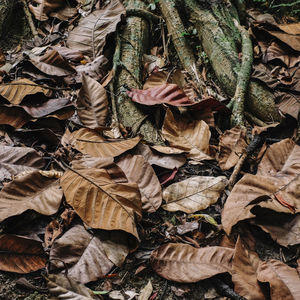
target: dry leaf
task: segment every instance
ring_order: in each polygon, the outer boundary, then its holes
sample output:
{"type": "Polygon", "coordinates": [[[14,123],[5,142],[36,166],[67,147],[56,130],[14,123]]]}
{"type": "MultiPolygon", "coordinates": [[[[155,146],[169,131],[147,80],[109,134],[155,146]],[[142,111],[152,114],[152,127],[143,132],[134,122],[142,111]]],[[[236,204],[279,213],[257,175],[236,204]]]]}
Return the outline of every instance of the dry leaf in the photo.
{"type": "Polygon", "coordinates": [[[173,114],[169,108],[166,114],[162,131],[164,137],[168,140],[169,144],[173,147],[188,152],[187,157],[194,160],[199,161],[207,159],[212,159],[209,155],[209,145],[210,133],[208,125],[203,121],[192,121],[186,120],[176,115],[176,119],[173,114]]]}
{"type": "Polygon", "coordinates": [[[120,159],[116,164],[121,168],[128,179],[129,182],[136,183],[139,188],[141,193],[142,207],[144,211],[150,212],[154,212],[160,207],[162,200],[162,195],[161,186],[157,177],[154,171],[150,165],[142,156],[138,155],[131,156],[133,155],[128,154],[120,159]]]}
{"type": "Polygon", "coordinates": [[[258,256],[255,252],[248,250],[243,244],[239,236],[236,243],[232,266],[232,280],[234,284],[234,289],[240,296],[244,297],[248,300],[264,300],[265,297],[261,289],[256,277],[256,272],[260,262],[261,262],[258,256]]]}
{"type": "Polygon", "coordinates": [[[52,215],[57,211],[60,205],[63,193],[59,185],[58,179],[61,175],[61,173],[56,171],[37,171],[25,172],[18,175],[16,179],[6,185],[0,192],[0,222],[1,222],[9,217],[19,215],[27,210],[31,209],[43,215],[52,215]]]}
{"type": "Polygon", "coordinates": [[[266,152],[258,168],[257,175],[246,174],[234,187],[226,201],[222,214],[222,224],[225,232],[229,235],[233,226],[242,220],[250,219],[256,216],[250,211],[255,205],[273,210],[278,212],[289,213],[300,212],[300,191],[299,187],[300,181],[300,146],[296,145],[290,138],[283,141],[273,144],[266,152]],[[281,202],[277,199],[284,199],[281,202]]]}
{"type": "Polygon", "coordinates": [[[28,273],[33,272],[45,267],[46,262],[47,260],[41,242],[23,237],[14,235],[4,234],[0,236],[0,270],[5,271],[19,273],[28,273]]]}
{"type": "Polygon", "coordinates": [[[78,62],[77,63],[83,60],[84,58],[83,53],[75,49],[70,49],[66,47],[60,46],[52,46],[51,48],[57,51],[61,56],[67,60],[74,62],[78,62]]]}
{"type": "Polygon", "coordinates": [[[153,289],[152,285],[151,280],[149,280],[146,286],[140,291],[140,296],[139,294],[138,300],[148,300],[150,297],[153,291],[153,289]]]}
{"type": "Polygon", "coordinates": [[[77,103],[77,112],[81,122],[85,126],[91,129],[96,129],[102,127],[106,125],[106,121],[108,114],[108,102],[106,92],[102,85],[95,80],[83,74],[82,79],[82,86],[79,92],[77,103]]]}
{"type": "Polygon", "coordinates": [[[21,78],[10,82],[5,84],[0,85],[0,94],[11,103],[17,105],[21,103],[25,96],[34,94],[38,93],[42,93],[46,96],[49,97],[52,95],[52,91],[46,88],[42,87],[31,81],[25,78],[21,78]]]}
{"type": "Polygon", "coordinates": [[[143,87],[144,90],[148,90],[147,89],[160,86],[166,83],[167,83],[168,76],[168,72],[164,71],[159,71],[157,72],[152,72],[146,81],[143,87]]]}
{"type": "Polygon", "coordinates": [[[106,6],[99,10],[94,11],[86,17],[82,18],[77,26],[70,32],[67,40],[67,44],[71,49],[75,49],[95,59],[97,56],[101,55],[104,47],[106,43],[106,38],[108,34],[113,33],[116,29],[117,25],[121,20],[121,15],[125,14],[125,10],[123,6],[119,0],[111,0],[106,6]]]}
{"type": "Polygon", "coordinates": [[[32,119],[32,118],[23,108],[15,106],[5,105],[0,105],[0,124],[3,125],[9,125],[17,129],[23,127],[28,121],[32,119]]]}
{"type": "Polygon", "coordinates": [[[88,168],[84,168],[79,165],[73,165],[74,171],[70,170],[66,171],[61,180],[61,185],[63,189],[66,200],[74,209],[84,222],[93,228],[97,229],[112,230],[121,230],[127,232],[136,239],[132,248],[136,247],[136,243],[139,239],[135,223],[135,217],[141,217],[141,203],[139,190],[137,185],[132,183],[116,183],[115,178],[118,178],[120,170],[113,165],[109,168],[104,169],[88,168]]]}
{"type": "Polygon", "coordinates": [[[135,147],[139,143],[140,139],[138,136],[132,139],[122,140],[110,140],[112,141],[107,140],[101,135],[97,131],[85,128],[81,129],[76,131],[72,133],[72,137],[76,140],[75,141],[74,147],[79,151],[85,154],[96,157],[114,157],[118,156],[127,151],[135,147]]]}
{"type": "Polygon", "coordinates": [[[216,247],[195,248],[186,244],[176,244],[171,243],[161,246],[152,253],[151,258],[151,263],[154,270],[161,276],[169,280],[189,283],[198,281],[209,278],[215,275],[228,272],[231,273],[232,267],[232,261],[234,250],[227,248],[214,246],[216,247]]]}
{"type": "Polygon", "coordinates": [[[166,205],[162,205],[164,209],[170,211],[177,211],[179,210],[188,213],[193,213],[197,211],[205,209],[212,204],[216,203],[227,184],[227,179],[224,177],[195,176],[179,182],[169,185],[163,192],[163,198],[167,203],[166,205]]]}
{"type": "Polygon", "coordinates": [[[75,73],[76,71],[58,52],[54,50],[51,50],[47,52],[41,57],[31,57],[30,62],[38,69],[42,72],[48,75],[56,76],[60,77],[69,75],[75,73]]]}
{"type": "Polygon", "coordinates": [[[76,225],[71,228],[61,237],[54,242],[51,248],[50,255],[50,260],[55,268],[64,269],[65,265],[68,269],[68,276],[79,282],[84,284],[96,280],[105,276],[110,271],[114,264],[107,258],[101,241],[97,235],[89,233],[82,225],[76,225]]]}
{"type": "Polygon", "coordinates": [[[60,9],[65,6],[65,1],[59,0],[34,0],[35,3],[38,3],[38,6],[34,6],[31,4],[29,4],[29,7],[31,11],[34,15],[36,19],[40,21],[44,21],[48,20],[48,14],[59,9],[60,9]]]}
{"type": "Polygon", "coordinates": [[[56,18],[62,21],[67,21],[71,18],[75,16],[78,12],[77,8],[73,7],[65,7],[59,10],[60,11],[50,13],[50,16],[54,18],[56,18]]]}
{"type": "Polygon", "coordinates": [[[270,294],[272,300],[280,300],[284,299],[287,300],[291,300],[300,299],[300,279],[296,269],[292,268],[281,262],[277,260],[273,259],[268,261],[260,263],[257,272],[257,280],[261,282],[268,282],[270,286],[270,294]]]}
{"type": "Polygon", "coordinates": [[[245,133],[241,128],[235,127],[225,131],[224,134],[220,136],[219,143],[219,152],[217,158],[219,165],[222,170],[228,170],[236,165],[240,157],[246,149],[247,145],[245,139],[245,133]]]}
{"type": "Polygon", "coordinates": [[[34,169],[38,169],[42,168],[45,164],[44,160],[33,148],[21,147],[13,147],[0,145],[0,181],[3,181],[5,179],[11,179],[12,176],[20,173],[24,171],[33,171],[34,169]]]}
{"type": "Polygon", "coordinates": [[[82,284],[77,283],[76,281],[69,277],[65,275],[57,274],[49,274],[47,278],[47,282],[50,294],[54,295],[56,298],[54,299],[75,300],[83,300],[100,299],[95,297],[93,293],[93,292],[82,284]]]}
{"type": "Polygon", "coordinates": [[[277,25],[281,30],[289,34],[296,35],[300,35],[300,23],[295,23],[291,24],[283,24],[277,25]]]}
{"type": "Polygon", "coordinates": [[[150,88],[146,90],[132,89],[128,92],[128,96],[132,98],[132,101],[142,104],[147,105],[168,104],[174,106],[189,106],[194,104],[195,102],[191,100],[186,95],[184,91],[179,88],[176,84],[164,84],[157,87],[150,88]]]}

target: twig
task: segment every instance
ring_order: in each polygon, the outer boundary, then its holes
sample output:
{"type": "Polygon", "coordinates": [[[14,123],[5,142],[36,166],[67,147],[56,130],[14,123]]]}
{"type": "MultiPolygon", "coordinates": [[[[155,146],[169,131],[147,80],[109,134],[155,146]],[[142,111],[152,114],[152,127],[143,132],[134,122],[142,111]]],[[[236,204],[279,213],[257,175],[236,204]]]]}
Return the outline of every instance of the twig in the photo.
{"type": "Polygon", "coordinates": [[[219,294],[223,296],[227,297],[234,300],[245,300],[247,299],[239,295],[226,284],[224,282],[217,278],[214,278],[213,281],[211,281],[213,285],[216,289],[219,294]]]}
{"type": "Polygon", "coordinates": [[[161,17],[154,14],[143,9],[129,8],[130,9],[126,9],[126,15],[129,16],[134,16],[138,17],[143,18],[150,22],[159,22],[163,19],[161,17]]]}
{"type": "Polygon", "coordinates": [[[35,36],[39,35],[38,34],[38,33],[34,24],[34,22],[32,18],[31,12],[30,12],[28,7],[27,0],[21,0],[21,1],[23,4],[24,11],[28,22],[32,33],[35,36]]]}
{"type": "Polygon", "coordinates": [[[39,87],[46,89],[57,91],[66,90],[71,90],[71,88],[56,88],[48,86],[41,85],[33,83],[34,84],[28,83],[4,83],[6,84],[1,84],[0,86],[5,86],[14,85],[18,86],[19,85],[23,85],[39,87]]]}
{"type": "Polygon", "coordinates": [[[292,3],[286,3],[285,5],[285,3],[274,5],[270,5],[269,9],[270,8],[271,9],[276,8],[287,7],[291,7],[295,5],[300,4],[300,1],[298,1],[300,0],[296,1],[292,3]]]}

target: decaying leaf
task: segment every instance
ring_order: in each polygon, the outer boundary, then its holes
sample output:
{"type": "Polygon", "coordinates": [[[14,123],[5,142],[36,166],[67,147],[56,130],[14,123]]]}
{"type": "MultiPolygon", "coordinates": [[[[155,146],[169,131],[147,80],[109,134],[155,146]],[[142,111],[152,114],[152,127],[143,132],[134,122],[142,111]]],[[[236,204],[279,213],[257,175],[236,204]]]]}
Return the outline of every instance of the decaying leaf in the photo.
{"type": "Polygon", "coordinates": [[[179,182],[172,184],[166,188],[163,192],[163,198],[167,203],[166,205],[162,205],[164,209],[170,211],[183,211],[187,213],[194,213],[197,211],[205,209],[212,204],[216,203],[227,184],[227,180],[226,177],[215,177],[195,176],[179,182]]]}
{"type": "Polygon", "coordinates": [[[47,282],[50,294],[54,295],[56,299],[73,300],[83,300],[100,299],[95,297],[93,293],[93,291],[81,284],[77,283],[76,281],[69,277],[65,275],[59,274],[49,274],[47,278],[47,282]]]}
{"type": "Polygon", "coordinates": [[[279,300],[284,299],[291,300],[300,299],[300,279],[296,269],[290,267],[278,260],[273,259],[268,261],[260,263],[257,270],[257,280],[261,282],[265,282],[269,283],[270,287],[270,294],[272,300],[279,300]]]}
{"type": "Polygon", "coordinates": [[[111,0],[106,6],[99,10],[96,10],[87,16],[81,19],[77,27],[76,27],[70,32],[68,37],[67,44],[69,48],[78,50],[85,54],[95,58],[100,55],[101,55],[106,42],[107,35],[115,31],[117,25],[121,20],[121,15],[125,14],[125,10],[123,6],[119,0],[111,0]]]}
{"type": "Polygon", "coordinates": [[[74,146],[76,149],[84,154],[87,154],[96,157],[114,157],[118,156],[127,151],[135,147],[139,143],[140,139],[138,136],[132,139],[122,140],[107,140],[101,135],[97,131],[85,128],[76,131],[72,133],[72,137],[76,140],[74,146]]]}
{"type": "Polygon", "coordinates": [[[15,128],[20,128],[28,122],[32,118],[23,108],[15,106],[4,105],[0,105],[0,124],[3,125],[9,125],[15,128]]]}
{"type": "Polygon", "coordinates": [[[162,200],[162,195],[161,186],[157,177],[154,171],[148,162],[140,155],[133,155],[128,154],[120,159],[117,164],[123,171],[129,181],[137,184],[139,188],[141,193],[142,207],[144,211],[150,212],[154,212],[160,207],[162,200]]]}
{"type": "Polygon", "coordinates": [[[152,72],[146,81],[143,87],[144,90],[148,90],[147,89],[160,86],[166,83],[167,83],[168,76],[168,72],[164,71],[159,71],[157,72],[152,72]]]}
{"type": "Polygon", "coordinates": [[[161,246],[152,253],[151,258],[151,264],[153,269],[161,276],[169,280],[188,283],[195,282],[211,277],[215,275],[228,272],[231,273],[232,269],[232,261],[234,250],[227,248],[214,246],[216,247],[195,248],[186,244],[178,244],[171,243],[161,246]]]}
{"type": "Polygon", "coordinates": [[[148,300],[150,297],[153,291],[153,289],[152,285],[151,280],[149,280],[146,286],[142,289],[138,298],[138,300],[148,300]]]}
{"type": "Polygon", "coordinates": [[[19,273],[28,273],[33,272],[45,267],[46,262],[47,260],[41,242],[16,235],[4,234],[0,236],[0,270],[5,271],[19,273]]]}
{"type": "Polygon", "coordinates": [[[222,224],[226,233],[230,234],[232,227],[240,221],[253,218],[256,216],[250,211],[255,205],[279,212],[288,213],[300,212],[300,191],[299,187],[300,181],[300,146],[296,145],[290,138],[283,141],[273,144],[266,152],[258,168],[257,175],[247,174],[235,185],[224,206],[222,214],[222,224]]]}
{"type": "Polygon", "coordinates": [[[27,210],[31,209],[43,215],[52,215],[57,211],[60,205],[63,193],[59,185],[58,179],[61,175],[61,173],[56,171],[41,171],[37,170],[37,171],[26,172],[19,174],[17,178],[5,186],[0,193],[0,222],[12,216],[20,215],[27,210]]]}
{"type": "Polygon", "coordinates": [[[128,92],[128,96],[132,98],[132,101],[142,104],[147,105],[168,104],[174,106],[189,106],[194,104],[195,102],[190,99],[185,93],[184,91],[179,88],[176,84],[164,84],[157,87],[153,87],[146,90],[132,89],[128,92]]]}
{"type": "Polygon", "coordinates": [[[33,171],[34,169],[38,169],[42,168],[45,164],[44,160],[34,149],[25,147],[12,147],[8,146],[0,145],[0,181],[3,181],[5,179],[11,179],[12,176],[20,173],[24,171],[33,171]]]}
{"type": "Polygon", "coordinates": [[[42,93],[46,96],[49,97],[52,95],[52,91],[46,88],[42,87],[31,81],[25,78],[21,78],[5,84],[0,85],[0,94],[11,103],[17,105],[21,103],[25,96],[34,94],[38,93],[42,93]]]}
{"type": "Polygon", "coordinates": [[[40,21],[44,21],[48,20],[48,16],[46,16],[50,13],[58,10],[65,6],[65,1],[59,0],[35,0],[33,1],[39,5],[36,6],[32,6],[34,5],[30,4],[29,7],[31,11],[34,15],[36,19],[40,21]]]}
{"type": "Polygon", "coordinates": [[[174,116],[170,109],[166,113],[164,124],[162,130],[163,136],[168,140],[169,144],[173,147],[187,152],[187,157],[194,160],[199,161],[207,159],[209,160],[212,159],[209,155],[209,145],[210,133],[208,125],[203,121],[191,121],[183,119],[178,116],[174,116]]]}
{"type": "Polygon", "coordinates": [[[105,126],[108,113],[108,102],[106,92],[102,85],[95,80],[83,74],[82,79],[82,86],[79,93],[77,103],[77,112],[82,124],[89,128],[94,129],[105,126]]]}
{"type": "Polygon", "coordinates": [[[119,177],[120,169],[114,165],[109,168],[104,169],[94,168],[83,168],[79,165],[73,165],[74,171],[70,170],[66,171],[61,180],[61,185],[63,189],[66,200],[74,209],[84,222],[93,228],[97,229],[112,230],[119,230],[124,231],[131,235],[135,238],[134,247],[136,247],[136,243],[139,239],[135,223],[135,217],[141,217],[141,203],[139,190],[137,185],[133,183],[118,183],[114,180],[119,177]]]}

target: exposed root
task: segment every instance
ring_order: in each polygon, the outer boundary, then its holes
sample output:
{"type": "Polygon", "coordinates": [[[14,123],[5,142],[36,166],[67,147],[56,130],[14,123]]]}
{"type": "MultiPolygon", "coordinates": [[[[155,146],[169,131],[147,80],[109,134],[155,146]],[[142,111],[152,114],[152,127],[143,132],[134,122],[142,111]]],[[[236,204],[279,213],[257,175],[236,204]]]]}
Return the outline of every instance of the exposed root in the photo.
{"type": "Polygon", "coordinates": [[[21,0],[22,4],[23,4],[24,12],[26,17],[32,33],[34,37],[38,35],[38,33],[33,20],[32,17],[31,12],[29,10],[27,0],[21,0]]]}

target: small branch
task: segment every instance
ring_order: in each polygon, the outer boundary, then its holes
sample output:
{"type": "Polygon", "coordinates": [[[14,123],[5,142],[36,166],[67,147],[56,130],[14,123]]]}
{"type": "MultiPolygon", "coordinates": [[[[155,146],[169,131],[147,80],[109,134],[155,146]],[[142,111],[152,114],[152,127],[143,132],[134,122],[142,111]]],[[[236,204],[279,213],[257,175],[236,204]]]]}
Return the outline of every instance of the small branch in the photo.
{"type": "Polygon", "coordinates": [[[214,278],[213,281],[211,281],[213,285],[216,289],[218,293],[222,296],[224,296],[234,300],[245,300],[247,299],[239,295],[226,284],[224,282],[217,278],[214,278]]]}
{"type": "Polygon", "coordinates": [[[28,22],[32,33],[34,37],[38,35],[38,33],[34,24],[30,10],[29,11],[27,0],[21,0],[21,1],[23,4],[24,11],[28,22]]]}
{"type": "Polygon", "coordinates": [[[50,90],[57,91],[67,90],[71,90],[71,88],[56,88],[48,86],[41,85],[33,83],[32,84],[28,83],[8,83],[6,84],[1,84],[0,86],[7,86],[14,85],[16,86],[21,85],[25,85],[30,86],[39,87],[50,90]]]}
{"type": "Polygon", "coordinates": [[[141,9],[134,9],[128,8],[130,9],[126,9],[126,16],[134,16],[146,19],[148,21],[151,23],[152,22],[159,22],[163,19],[161,17],[154,14],[145,10],[141,9]]]}
{"type": "Polygon", "coordinates": [[[300,4],[300,1],[299,0],[292,3],[286,3],[286,4],[284,3],[275,5],[271,5],[270,8],[271,9],[285,7],[290,7],[300,4]]]}

